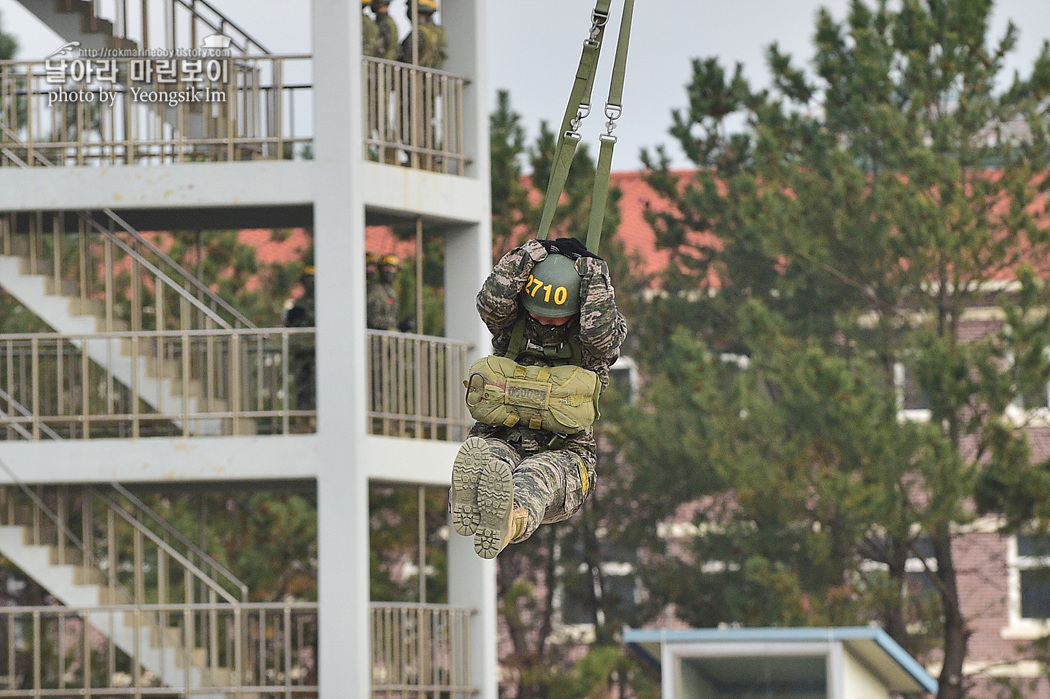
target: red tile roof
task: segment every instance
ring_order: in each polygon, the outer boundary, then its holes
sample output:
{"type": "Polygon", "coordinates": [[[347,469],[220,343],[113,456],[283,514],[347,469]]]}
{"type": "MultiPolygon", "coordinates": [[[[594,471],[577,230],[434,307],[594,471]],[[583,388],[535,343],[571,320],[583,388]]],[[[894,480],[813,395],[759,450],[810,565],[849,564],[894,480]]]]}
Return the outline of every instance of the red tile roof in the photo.
{"type": "MultiPolygon", "coordinates": [[[[621,224],[617,234],[622,241],[629,256],[634,259],[633,269],[637,274],[649,277],[665,269],[671,259],[671,251],[657,249],[655,234],[645,218],[647,212],[667,212],[671,206],[645,183],[639,171],[623,171],[611,173],[611,184],[620,188],[622,195],[620,202],[621,224]]],[[[309,246],[310,238],[305,229],[294,229],[282,240],[274,238],[269,231],[253,229],[240,232],[240,241],[256,248],[260,263],[289,263],[300,259],[309,246]]],[[[378,255],[393,253],[404,259],[415,256],[414,240],[399,240],[387,226],[366,226],[366,250],[378,255]]],[[[1028,210],[1036,215],[1039,225],[1050,226],[1047,195],[1042,193],[1028,210]]],[[[671,174],[678,178],[682,187],[695,174],[695,170],[676,170],[671,174]]],[[[993,215],[1004,215],[1008,213],[1009,201],[1004,198],[993,206],[993,215]]],[[[1038,271],[1050,274],[1050,261],[1035,260],[1038,271]]],[[[712,234],[698,232],[696,237],[709,244],[717,242],[712,234]]],[[[529,195],[535,204],[542,200],[542,193],[533,189],[529,195]]],[[[1012,270],[999,270],[998,279],[1013,278],[1012,270]]],[[[527,177],[523,179],[526,186],[531,186],[531,179],[527,177]]],[[[717,287],[717,279],[711,278],[708,282],[717,287]]]]}
{"type": "MultiPolygon", "coordinates": [[[[649,278],[665,269],[671,261],[671,251],[657,248],[655,233],[645,217],[647,213],[663,213],[673,211],[673,207],[653,190],[644,180],[641,171],[613,172],[610,178],[611,184],[620,188],[623,197],[619,200],[621,223],[617,235],[623,242],[629,258],[633,258],[635,262],[632,267],[635,273],[649,278]]],[[[693,241],[707,245],[718,246],[718,239],[709,232],[693,232],[693,241]]],[[[670,174],[677,179],[682,189],[695,174],[696,170],[673,170],[670,174]]],[[[712,273],[706,281],[711,288],[717,288],[721,285],[712,273]]]]}
{"type": "MultiPolygon", "coordinates": [[[[303,227],[289,230],[287,236],[274,236],[272,231],[265,229],[246,229],[239,232],[238,239],[241,243],[255,248],[257,259],[260,264],[286,264],[301,260],[308,250],[312,242],[310,234],[303,227]]],[[[404,259],[415,255],[415,244],[412,240],[404,241],[397,238],[388,226],[366,226],[366,250],[379,255],[393,253],[404,259]]]]}

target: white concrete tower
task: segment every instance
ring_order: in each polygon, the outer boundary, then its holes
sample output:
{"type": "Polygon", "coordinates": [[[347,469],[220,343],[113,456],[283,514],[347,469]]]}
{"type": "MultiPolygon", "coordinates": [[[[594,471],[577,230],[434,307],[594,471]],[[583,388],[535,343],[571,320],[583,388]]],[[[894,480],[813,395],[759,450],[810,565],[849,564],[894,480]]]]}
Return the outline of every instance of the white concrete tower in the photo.
{"type": "Polygon", "coordinates": [[[317,690],[324,698],[367,697],[397,672],[401,683],[493,699],[496,695],[496,566],[475,556],[469,539],[453,536],[449,546],[448,604],[386,611],[412,623],[379,630],[369,592],[369,483],[445,486],[467,424],[459,387],[469,360],[489,350],[489,337],[474,308],[474,296],[491,267],[487,85],[484,50],[485,0],[443,0],[438,17],[448,36],[448,60],[441,71],[362,56],[360,3],[311,0],[311,55],[273,55],[249,36],[251,17],[225,17],[209,4],[162,0],[142,8],[78,1],[19,0],[80,52],[52,56],[53,47],[23,47],[24,61],[0,63],[0,285],[53,331],[0,335],[0,483],[12,504],[0,527],[0,551],[98,629],[121,627],[109,603],[133,604],[156,619],[111,642],[162,685],[197,688],[197,696],[230,696],[243,686],[290,689],[302,649],[289,640],[270,672],[250,647],[267,633],[252,620],[273,614],[279,640],[294,634],[276,618],[316,613],[317,690]],[[253,607],[237,589],[223,593],[222,573],[123,520],[102,490],[94,497],[147,551],[132,562],[136,583],[125,594],[110,565],[84,544],[96,525],[84,514],[76,532],[57,522],[76,513],[88,484],[183,484],[196,492],[240,482],[317,487],[319,600],[316,606],[253,607]],[[153,250],[140,232],[297,227],[313,229],[317,329],[255,328],[153,250]],[[366,330],[365,225],[419,222],[445,245],[445,336],[433,337],[366,330]],[[294,404],[289,349],[315,340],[316,407],[294,404]],[[379,645],[405,643],[409,633],[425,659],[404,657],[395,671],[379,645]],[[170,567],[182,570],[179,586],[148,588],[170,567]],[[197,57],[173,53],[205,46],[231,52],[197,57]],[[156,604],[167,602],[183,622],[162,621],[156,604]],[[56,521],[55,529],[26,534],[39,519],[56,521]],[[186,96],[205,92],[225,96],[203,105],[186,96]],[[19,484],[40,485],[45,496],[29,499],[19,484]],[[18,518],[23,506],[36,520],[18,518]]]}

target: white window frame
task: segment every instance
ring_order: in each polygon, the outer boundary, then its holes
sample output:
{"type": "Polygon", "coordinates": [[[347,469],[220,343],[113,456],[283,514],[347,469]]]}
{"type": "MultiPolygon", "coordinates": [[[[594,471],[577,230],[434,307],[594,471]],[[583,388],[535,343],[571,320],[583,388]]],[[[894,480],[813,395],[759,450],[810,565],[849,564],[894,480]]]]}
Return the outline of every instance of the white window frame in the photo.
{"type": "Polygon", "coordinates": [[[893,380],[897,409],[898,420],[904,422],[929,422],[931,417],[931,410],[927,408],[914,408],[910,409],[904,407],[906,385],[908,368],[903,362],[894,362],[893,369],[893,380]]]}
{"type": "Polygon", "coordinates": [[[1050,555],[1040,556],[1020,556],[1017,535],[1012,535],[1007,542],[1008,582],[1008,626],[1001,630],[1001,637],[1010,640],[1033,640],[1050,633],[1050,619],[1022,618],[1021,601],[1021,575],[1022,571],[1045,567],[1050,569],[1050,555]]]}

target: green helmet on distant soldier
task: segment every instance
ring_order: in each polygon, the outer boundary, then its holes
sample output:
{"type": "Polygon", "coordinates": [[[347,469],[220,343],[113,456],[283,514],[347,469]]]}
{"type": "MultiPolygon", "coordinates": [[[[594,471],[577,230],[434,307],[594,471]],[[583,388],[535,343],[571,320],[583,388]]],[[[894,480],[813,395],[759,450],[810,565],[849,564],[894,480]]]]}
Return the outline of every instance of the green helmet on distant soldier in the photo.
{"type": "Polygon", "coordinates": [[[437,12],[438,8],[437,0],[417,0],[417,10],[422,13],[433,13],[437,12]]]}
{"type": "Polygon", "coordinates": [[[545,259],[536,264],[521,294],[522,305],[529,313],[542,318],[561,318],[575,315],[580,309],[580,277],[573,260],[563,254],[549,254],[545,259]]]}

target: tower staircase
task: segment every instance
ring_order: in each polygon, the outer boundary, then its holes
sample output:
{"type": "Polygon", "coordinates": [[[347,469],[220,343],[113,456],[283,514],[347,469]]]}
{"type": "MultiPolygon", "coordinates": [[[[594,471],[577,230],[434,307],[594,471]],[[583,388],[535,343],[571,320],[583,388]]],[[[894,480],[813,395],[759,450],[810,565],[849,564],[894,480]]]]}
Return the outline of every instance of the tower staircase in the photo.
{"type": "MultiPolygon", "coordinates": [[[[162,248],[108,208],[93,216],[90,212],[0,213],[0,277],[6,290],[55,332],[68,337],[70,343],[131,394],[126,400],[140,400],[148,409],[169,417],[183,434],[219,434],[223,425],[216,419],[183,420],[180,416],[198,414],[205,405],[210,413],[224,413],[228,407],[226,399],[202,378],[192,378],[193,367],[187,372],[185,348],[154,334],[165,331],[255,328],[253,323],[167,254],[162,248]]],[[[242,420],[237,433],[251,432],[251,424],[242,420]]],[[[8,138],[17,138],[13,131],[0,124],[8,138]]],[[[0,151],[17,161],[17,156],[7,148],[0,151]]]]}
{"type": "MultiPolygon", "coordinates": [[[[228,57],[271,55],[269,51],[231,19],[205,0],[167,0],[133,3],[120,0],[19,0],[28,10],[68,43],[62,47],[56,47],[56,58],[84,56],[115,56],[117,81],[126,88],[135,87],[152,91],[172,89],[150,71],[150,78],[136,77],[131,69],[132,56],[149,51],[154,56],[175,55],[175,51],[219,49],[228,57]]],[[[211,114],[199,104],[191,102],[182,107],[165,104],[151,105],[150,111],[159,114],[168,127],[190,140],[221,136],[227,119],[211,114]]],[[[258,66],[234,61],[227,67],[235,84],[259,86],[258,66]]]]}
{"type": "MultiPolygon", "coordinates": [[[[235,615],[221,613],[246,602],[247,587],[117,483],[105,489],[30,489],[22,484],[0,487],[0,553],[38,583],[62,605],[79,611],[81,619],[111,643],[109,664],[116,667],[113,656],[121,655],[122,664],[141,679],[150,675],[163,686],[192,688],[195,696],[225,697],[225,691],[207,692],[207,688],[239,687],[240,656],[223,651],[233,634],[243,633],[235,615]]],[[[95,653],[96,665],[105,654],[95,653]]]]}
{"type": "Polygon", "coordinates": [[[144,409],[169,418],[183,434],[219,434],[222,425],[215,419],[195,419],[183,425],[183,416],[227,412],[227,399],[183,361],[181,342],[157,334],[164,331],[213,330],[255,326],[170,258],[148,238],[129,226],[118,231],[103,228],[87,213],[38,213],[27,216],[0,215],[0,274],[5,290],[75,348],[74,354],[85,354],[116,386],[110,393],[113,400],[122,386],[123,402],[140,401],[144,409]],[[75,221],[74,233],[66,233],[69,220],[75,221]],[[19,229],[20,219],[29,227],[19,229]]]}
{"type": "Polygon", "coordinates": [[[268,50],[235,22],[205,0],[149,0],[150,11],[144,11],[146,3],[130,3],[117,0],[18,0],[22,5],[65,40],[78,42],[83,49],[129,49],[150,50],[200,47],[210,35],[220,34],[230,40],[227,46],[234,55],[269,54],[268,50]]]}

